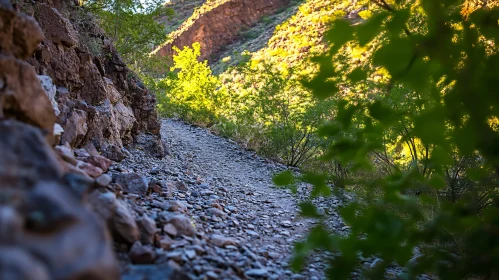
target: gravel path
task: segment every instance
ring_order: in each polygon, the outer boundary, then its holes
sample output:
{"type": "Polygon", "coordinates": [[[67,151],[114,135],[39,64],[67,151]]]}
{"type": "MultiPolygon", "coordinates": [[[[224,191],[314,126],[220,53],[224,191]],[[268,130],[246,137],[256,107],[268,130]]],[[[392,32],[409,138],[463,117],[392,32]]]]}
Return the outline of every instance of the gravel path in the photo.
{"type": "MultiPolygon", "coordinates": [[[[166,262],[171,266],[177,266],[183,271],[187,271],[191,279],[323,279],[321,258],[313,259],[304,273],[294,274],[287,265],[292,254],[293,242],[305,235],[310,222],[298,217],[297,199],[289,190],[273,187],[272,175],[276,172],[283,170],[285,166],[259,157],[254,152],[245,150],[230,140],[213,135],[208,130],[196,127],[174,120],[163,120],[161,132],[167,153],[165,159],[156,159],[146,156],[140,146],[130,150],[130,154],[125,161],[114,167],[115,172],[136,172],[158,182],[169,194],[163,192],[150,194],[146,197],[130,196],[126,198],[135,201],[134,210],[138,213],[143,213],[156,220],[160,227],[160,203],[178,204],[180,210],[186,208],[184,212],[195,226],[197,233],[194,238],[183,236],[175,238],[174,245],[167,249],[156,249],[158,255],[154,265],[160,265],[166,262]]],[[[125,275],[132,279],[140,279],[140,277],[130,277],[147,274],[143,270],[151,268],[128,264],[125,275]]],[[[156,279],[154,273],[146,279],[156,279]]]]}

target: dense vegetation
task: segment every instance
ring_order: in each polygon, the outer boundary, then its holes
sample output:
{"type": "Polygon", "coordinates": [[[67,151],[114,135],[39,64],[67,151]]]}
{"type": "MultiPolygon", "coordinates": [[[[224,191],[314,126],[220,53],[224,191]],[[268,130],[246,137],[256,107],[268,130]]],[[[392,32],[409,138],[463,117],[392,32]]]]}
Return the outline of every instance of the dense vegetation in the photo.
{"type": "Polygon", "coordinates": [[[301,5],[295,15],[277,27],[267,47],[257,52],[237,54],[238,64],[215,76],[206,62],[198,62],[199,44],[178,51],[168,74],[160,79],[144,75],[145,82],[158,93],[159,108],[162,113],[208,127],[261,153],[290,165],[301,167],[304,173],[296,179],[290,171],[276,176],[275,183],[292,187],[300,180],[314,185],[311,201],[301,204],[303,215],[318,219],[320,224],[311,230],[308,239],[297,245],[293,265],[297,270],[305,263],[309,252],[318,249],[333,252],[329,274],[333,279],[348,279],[357,267],[359,257],[377,256],[381,261],[364,273],[367,278],[381,278],[394,262],[405,268],[403,278],[411,279],[422,273],[432,274],[444,279],[474,278],[493,279],[499,277],[499,197],[497,192],[499,163],[499,95],[494,93],[499,82],[499,54],[497,50],[499,10],[494,1],[422,0],[418,1],[400,0],[345,1],[308,0],[301,5]],[[323,216],[319,215],[312,198],[319,195],[330,196],[332,192],[341,197],[345,191],[354,194],[355,199],[345,204],[339,212],[351,231],[343,237],[330,231],[323,216]]]}
{"type": "MultiPolygon", "coordinates": [[[[159,0],[86,0],[79,2],[81,6],[95,15],[101,26],[124,59],[127,64],[134,70],[139,72],[146,71],[157,68],[158,60],[150,57],[149,54],[154,48],[164,42],[166,38],[164,26],[157,21],[159,18],[172,17],[174,13],[172,9],[163,5],[163,1],[159,0]]],[[[100,46],[96,46],[94,51],[98,54],[100,46]]]]}

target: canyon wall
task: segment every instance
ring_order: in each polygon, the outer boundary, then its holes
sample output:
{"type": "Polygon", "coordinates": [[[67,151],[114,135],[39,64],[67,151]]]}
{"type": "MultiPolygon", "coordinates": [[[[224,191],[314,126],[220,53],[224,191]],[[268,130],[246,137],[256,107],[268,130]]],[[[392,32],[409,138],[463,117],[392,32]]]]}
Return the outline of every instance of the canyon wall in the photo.
{"type": "Polygon", "coordinates": [[[201,46],[201,60],[209,59],[213,55],[237,39],[241,30],[254,24],[264,16],[269,15],[275,12],[279,9],[289,4],[289,0],[229,0],[204,13],[200,14],[198,18],[194,20],[192,24],[188,26],[184,25],[180,26],[178,32],[174,32],[172,40],[155,50],[156,55],[171,57],[174,55],[173,46],[181,49],[185,46],[190,46],[195,42],[199,42],[201,46]]]}
{"type": "Polygon", "coordinates": [[[122,148],[133,141],[139,134],[148,135],[150,144],[148,148],[155,156],[163,156],[163,150],[159,137],[159,123],[157,117],[155,96],[142,86],[136,77],[127,67],[109,40],[91,15],[72,1],[64,0],[54,0],[28,1],[20,0],[13,3],[16,9],[36,19],[44,35],[42,42],[37,47],[33,56],[28,58],[27,62],[32,65],[49,95],[57,117],[55,130],[57,144],[68,144],[75,149],[83,147],[100,152],[111,160],[120,161],[124,156],[122,148]]]}

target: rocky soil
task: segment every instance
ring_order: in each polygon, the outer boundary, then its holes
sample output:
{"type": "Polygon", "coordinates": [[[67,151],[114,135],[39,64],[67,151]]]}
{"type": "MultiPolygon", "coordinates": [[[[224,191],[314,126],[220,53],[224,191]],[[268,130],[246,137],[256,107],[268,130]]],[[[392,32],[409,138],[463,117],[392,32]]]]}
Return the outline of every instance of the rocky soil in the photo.
{"type": "Polygon", "coordinates": [[[152,273],[152,279],[161,279],[161,272],[152,266],[132,265],[127,263],[148,263],[160,267],[165,264],[171,267],[177,267],[193,279],[236,279],[257,278],[280,279],[323,279],[321,258],[314,260],[303,274],[295,274],[287,267],[294,241],[304,236],[306,229],[311,223],[298,217],[297,198],[288,190],[275,188],[271,180],[273,173],[283,170],[285,166],[259,157],[253,152],[244,150],[232,141],[213,135],[206,130],[171,120],[164,120],[162,124],[162,135],[167,155],[164,159],[150,158],[141,148],[140,143],[129,151],[128,157],[121,163],[112,165],[110,169],[114,178],[133,173],[143,176],[149,183],[149,190],[145,187],[140,191],[131,191],[124,195],[124,199],[129,202],[138,215],[150,220],[151,232],[155,232],[155,240],[151,246],[136,241],[129,252],[127,246],[121,247],[124,279],[142,279],[144,274],[152,273]]]}

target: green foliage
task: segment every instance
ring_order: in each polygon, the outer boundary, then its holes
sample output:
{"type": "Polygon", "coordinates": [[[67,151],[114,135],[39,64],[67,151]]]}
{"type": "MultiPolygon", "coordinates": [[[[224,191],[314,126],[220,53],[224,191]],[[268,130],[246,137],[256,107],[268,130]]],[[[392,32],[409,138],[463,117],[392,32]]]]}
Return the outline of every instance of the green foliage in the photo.
{"type": "MultiPolygon", "coordinates": [[[[499,245],[496,232],[499,227],[498,190],[499,151],[497,147],[499,135],[496,123],[499,119],[499,100],[494,93],[499,82],[497,42],[499,11],[497,7],[477,6],[470,10],[470,1],[400,1],[378,1],[364,16],[371,18],[355,26],[342,19],[334,20],[326,36],[330,47],[328,52],[314,59],[320,69],[317,74],[302,83],[320,99],[333,100],[332,113],[336,116],[318,132],[328,139],[329,147],[324,159],[350,166],[351,175],[346,183],[351,191],[357,192],[357,200],[343,207],[340,212],[344,221],[352,229],[347,236],[335,235],[322,226],[312,229],[308,239],[296,245],[295,269],[302,265],[308,252],[319,247],[338,254],[330,260],[329,278],[334,279],[349,279],[358,264],[358,253],[365,257],[375,255],[384,261],[372,271],[365,271],[366,278],[382,278],[387,267],[393,262],[405,267],[403,278],[412,279],[422,273],[434,274],[443,280],[474,277],[489,279],[498,277],[499,245]],[[355,50],[364,50],[365,55],[355,60],[355,50]],[[423,253],[411,261],[415,247],[423,253]]],[[[306,213],[314,213],[314,208],[306,204],[306,213]]],[[[323,181],[316,181],[315,187],[324,188],[323,181]]]]}
{"type": "Polygon", "coordinates": [[[144,1],[134,0],[89,0],[79,3],[84,7],[96,15],[99,19],[99,23],[129,66],[136,68],[145,63],[154,47],[162,43],[166,38],[165,32],[163,26],[156,21],[162,16],[172,16],[174,11],[163,6],[163,1],[153,0],[144,1]]]}
{"type": "Polygon", "coordinates": [[[166,78],[160,80],[156,85],[161,90],[156,90],[158,93],[159,109],[161,113],[171,116],[179,117],[200,124],[209,125],[214,123],[217,118],[218,106],[225,103],[225,94],[223,89],[219,89],[220,83],[217,77],[213,76],[207,62],[208,61],[200,62],[196,59],[200,56],[200,43],[193,43],[192,48],[186,47],[182,50],[175,48],[177,55],[174,56],[174,64],[166,78]]]}

